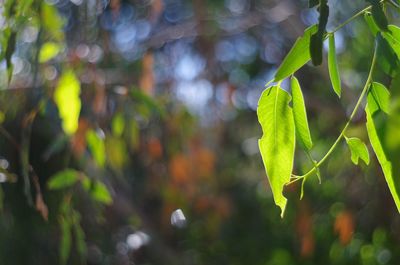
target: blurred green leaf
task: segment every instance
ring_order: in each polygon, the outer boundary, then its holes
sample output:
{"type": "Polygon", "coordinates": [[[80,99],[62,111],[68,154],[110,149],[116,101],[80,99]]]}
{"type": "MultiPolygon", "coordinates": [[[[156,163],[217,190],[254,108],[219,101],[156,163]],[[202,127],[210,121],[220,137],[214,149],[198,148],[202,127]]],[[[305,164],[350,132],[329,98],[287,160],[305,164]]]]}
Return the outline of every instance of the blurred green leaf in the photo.
{"type": "Polygon", "coordinates": [[[151,110],[157,112],[161,117],[165,117],[165,112],[155,100],[149,96],[138,89],[133,89],[132,88],[131,93],[132,98],[137,100],[146,106],[151,110]]]}
{"type": "Polygon", "coordinates": [[[68,169],[61,171],[51,177],[47,184],[49,189],[53,190],[57,189],[61,189],[69,187],[76,183],[79,179],[79,172],[75,170],[71,169],[68,169]]]}
{"type": "Polygon", "coordinates": [[[122,169],[122,168],[125,164],[127,160],[127,155],[128,153],[126,145],[122,139],[120,138],[109,136],[111,137],[106,137],[105,144],[107,156],[107,160],[109,164],[114,170],[118,171],[122,169]]]}
{"type": "Polygon", "coordinates": [[[57,56],[60,51],[61,51],[61,47],[59,44],[52,42],[45,42],[41,48],[39,55],[39,62],[42,63],[46,62],[52,59],[56,56],[57,56]]]}
{"type": "Polygon", "coordinates": [[[67,134],[71,134],[75,133],[78,127],[78,122],[81,108],[80,91],[80,83],[72,70],[69,69],[64,72],[60,78],[57,86],[54,93],[54,99],[58,107],[60,116],[62,120],[62,126],[64,130],[67,134]]]}
{"type": "Polygon", "coordinates": [[[88,191],[90,195],[94,200],[107,205],[111,204],[113,200],[105,184],[99,181],[90,180],[89,178],[85,178],[82,182],[83,187],[88,191]]]}
{"type": "Polygon", "coordinates": [[[293,101],[293,113],[297,139],[298,139],[302,147],[310,151],[313,145],[309,128],[307,117],[306,109],[303,96],[300,85],[296,77],[292,76],[291,81],[291,85],[293,101]]]}
{"type": "Polygon", "coordinates": [[[341,83],[339,71],[337,61],[336,55],[335,38],[334,34],[330,34],[329,37],[329,42],[328,61],[328,65],[330,77],[333,89],[340,99],[341,93],[341,83]]]}
{"type": "Polygon", "coordinates": [[[358,138],[354,137],[350,138],[345,137],[348,146],[351,152],[351,158],[352,162],[356,165],[358,165],[359,159],[360,158],[368,165],[370,161],[369,153],[367,148],[365,144],[358,138]]]}
{"type": "Polygon", "coordinates": [[[310,60],[310,41],[311,35],[317,32],[317,25],[313,25],[305,30],[303,37],[298,38],[289,52],[281,64],[276,73],[274,79],[275,82],[281,81],[291,75],[295,72],[310,60]]]}
{"type": "Polygon", "coordinates": [[[287,200],[283,195],[283,189],[285,184],[290,181],[293,164],[295,145],[295,128],[292,108],[288,105],[290,100],[290,95],[278,86],[273,86],[265,89],[260,98],[257,113],[259,122],[262,127],[263,135],[259,142],[259,147],[263,161],[270,184],[275,202],[281,209],[281,217],[283,217],[286,208],[287,200]]]}
{"type": "Polygon", "coordinates": [[[67,218],[61,217],[60,220],[61,235],[60,248],[60,263],[63,264],[67,264],[68,258],[70,254],[71,250],[71,226],[70,222],[67,218]]]}
{"type": "Polygon", "coordinates": [[[104,141],[94,130],[88,130],[86,134],[86,137],[87,143],[92,155],[98,166],[103,167],[104,167],[106,159],[106,153],[104,141]]]}
{"type": "Polygon", "coordinates": [[[388,114],[389,113],[390,97],[390,93],[387,88],[383,85],[379,83],[375,82],[373,82],[368,93],[367,99],[369,108],[372,114],[379,110],[379,109],[388,114]]]}
{"type": "Polygon", "coordinates": [[[15,50],[16,44],[16,32],[12,31],[9,36],[8,39],[5,54],[6,63],[7,69],[8,83],[10,82],[12,77],[13,71],[13,66],[11,60],[11,58],[15,50]]]}
{"type": "Polygon", "coordinates": [[[85,241],[85,234],[80,224],[81,217],[79,213],[80,212],[78,212],[74,210],[72,215],[73,221],[73,231],[74,229],[76,248],[77,250],[82,259],[83,262],[84,260],[85,256],[86,258],[87,249],[85,241]]]}
{"type": "Polygon", "coordinates": [[[51,5],[46,2],[47,1],[42,1],[41,13],[42,19],[41,18],[42,24],[43,28],[44,26],[45,31],[50,33],[52,37],[56,40],[62,41],[64,38],[63,28],[64,26],[64,21],[59,14],[59,13],[55,5],[51,5]]]}
{"type": "Polygon", "coordinates": [[[113,135],[117,136],[118,137],[122,136],[123,132],[125,128],[125,121],[123,115],[120,113],[116,113],[118,114],[115,114],[113,119],[112,120],[112,124],[111,124],[113,135]]]}

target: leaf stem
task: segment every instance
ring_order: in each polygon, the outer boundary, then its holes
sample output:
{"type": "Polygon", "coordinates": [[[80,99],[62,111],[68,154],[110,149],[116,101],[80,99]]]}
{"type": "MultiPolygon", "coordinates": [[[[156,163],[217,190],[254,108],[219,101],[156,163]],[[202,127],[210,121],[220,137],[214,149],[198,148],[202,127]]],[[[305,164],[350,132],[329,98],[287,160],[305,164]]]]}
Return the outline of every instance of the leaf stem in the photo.
{"type": "MultiPolygon", "coordinates": [[[[338,26],[331,32],[327,33],[330,34],[332,34],[336,32],[351,22],[355,19],[359,17],[359,16],[364,14],[365,12],[369,11],[372,7],[372,5],[370,5],[365,8],[361,10],[345,21],[338,26]]],[[[381,0],[380,3],[382,3],[386,1],[387,0],[381,0]]]]}
{"type": "Polygon", "coordinates": [[[363,89],[353,110],[348,120],[340,134],[337,138],[336,140],[328,151],[325,155],[313,168],[303,175],[301,176],[295,176],[292,181],[288,182],[288,184],[290,184],[304,178],[306,178],[315,172],[317,168],[321,166],[327,159],[330,156],[344,136],[346,131],[357,112],[361,104],[363,99],[369,88],[369,86],[372,80],[372,76],[375,66],[376,62],[377,50],[377,45],[375,45],[375,47],[371,65],[367,79],[363,89]]]}

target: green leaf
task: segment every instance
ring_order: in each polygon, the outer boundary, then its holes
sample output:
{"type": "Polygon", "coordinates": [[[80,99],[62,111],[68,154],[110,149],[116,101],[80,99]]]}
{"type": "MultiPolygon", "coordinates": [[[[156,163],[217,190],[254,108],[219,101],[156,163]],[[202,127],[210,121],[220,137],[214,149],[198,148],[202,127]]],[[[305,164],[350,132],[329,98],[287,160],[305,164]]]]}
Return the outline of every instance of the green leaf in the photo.
{"type": "Polygon", "coordinates": [[[56,56],[58,55],[61,50],[61,46],[59,44],[52,42],[45,42],[41,48],[39,55],[39,62],[42,63],[46,62],[52,59],[56,56]]]}
{"type": "Polygon", "coordinates": [[[73,228],[75,236],[75,239],[76,249],[81,257],[83,261],[87,253],[87,249],[85,241],[85,234],[80,224],[81,216],[78,212],[74,210],[72,214],[73,224],[73,228]]]}
{"type": "Polygon", "coordinates": [[[140,90],[138,89],[132,89],[130,95],[131,93],[131,97],[139,102],[145,106],[150,110],[155,112],[161,116],[161,118],[164,118],[166,115],[165,109],[161,108],[160,104],[151,97],[140,90]]]}
{"type": "Polygon", "coordinates": [[[303,37],[298,38],[289,52],[278,69],[275,75],[274,80],[276,82],[280,81],[286,78],[291,75],[295,72],[310,60],[310,41],[311,35],[317,32],[317,25],[313,25],[305,30],[303,37]]]}
{"type": "Polygon", "coordinates": [[[263,135],[259,142],[259,147],[268,178],[272,191],[275,203],[281,208],[281,217],[283,217],[286,208],[287,200],[283,195],[283,189],[285,184],[290,181],[294,158],[295,142],[295,129],[292,108],[288,105],[290,100],[290,95],[278,86],[273,86],[266,89],[261,95],[257,111],[258,119],[263,131],[263,135]]]}
{"type": "Polygon", "coordinates": [[[364,18],[370,30],[375,37],[380,30],[378,26],[376,24],[371,13],[370,12],[366,12],[364,15],[364,18]]]}
{"type": "Polygon", "coordinates": [[[99,181],[96,181],[85,178],[82,182],[82,184],[85,190],[87,190],[92,198],[93,199],[101,203],[108,205],[112,203],[112,198],[105,184],[99,181]]]}
{"type": "Polygon", "coordinates": [[[352,162],[356,165],[358,165],[359,158],[360,158],[368,165],[370,161],[369,153],[367,148],[365,144],[358,138],[354,137],[350,138],[345,137],[348,146],[351,152],[351,158],[352,162]]]}
{"type": "Polygon", "coordinates": [[[8,83],[10,83],[12,77],[13,71],[13,66],[11,60],[13,54],[15,50],[16,44],[16,32],[12,31],[9,36],[5,53],[6,65],[7,69],[8,83]]]}
{"type": "Polygon", "coordinates": [[[64,19],[60,16],[58,11],[55,5],[51,5],[47,3],[45,2],[47,1],[42,1],[41,11],[41,15],[42,19],[41,18],[42,25],[46,32],[49,32],[54,39],[61,41],[64,39],[63,26],[64,28],[64,19]]]}
{"type": "Polygon", "coordinates": [[[320,65],[322,62],[323,39],[323,35],[317,32],[317,33],[311,36],[310,45],[310,53],[313,65],[316,66],[320,65]]]}
{"type": "Polygon", "coordinates": [[[374,114],[377,110],[381,110],[386,113],[388,114],[389,112],[390,98],[390,93],[388,89],[382,84],[375,82],[373,82],[368,93],[367,99],[369,108],[371,112],[371,114],[374,114]]]}
{"type": "Polygon", "coordinates": [[[329,42],[328,61],[328,65],[330,77],[333,89],[340,99],[341,93],[341,82],[338,67],[336,55],[335,38],[334,34],[330,34],[329,37],[329,42]]]}
{"type": "Polygon", "coordinates": [[[118,114],[115,114],[113,119],[112,120],[112,124],[111,124],[113,135],[118,137],[122,136],[123,132],[125,128],[125,121],[123,115],[120,113],[116,113],[118,114]]]}
{"type": "Polygon", "coordinates": [[[381,133],[378,132],[373,116],[373,114],[370,109],[368,104],[365,109],[367,121],[366,123],[368,135],[372,146],[383,172],[390,191],[399,212],[400,212],[400,198],[399,194],[400,189],[399,185],[400,183],[398,180],[393,174],[392,162],[388,159],[384,150],[381,133]]]}
{"type": "Polygon", "coordinates": [[[394,25],[389,25],[389,28],[390,32],[382,32],[382,35],[391,47],[396,54],[399,59],[400,57],[400,28],[394,25]]]}
{"type": "Polygon", "coordinates": [[[312,35],[310,43],[310,52],[313,65],[317,66],[321,64],[322,63],[323,45],[324,35],[326,30],[326,26],[328,21],[329,11],[329,7],[327,4],[327,0],[320,0],[319,12],[320,12],[318,27],[318,31],[314,34],[312,35]]]}
{"type": "Polygon", "coordinates": [[[313,145],[309,128],[304,100],[300,85],[296,77],[292,76],[291,81],[291,85],[293,101],[293,113],[297,139],[298,139],[302,147],[307,150],[311,149],[313,145]]]}
{"type": "Polygon", "coordinates": [[[373,18],[377,26],[383,31],[388,31],[388,21],[384,12],[381,5],[379,0],[368,0],[372,5],[371,11],[372,15],[373,18]]]}
{"type": "Polygon", "coordinates": [[[74,134],[78,127],[78,122],[81,108],[80,91],[80,83],[72,70],[66,70],[60,78],[54,94],[54,99],[59,111],[59,114],[62,120],[62,126],[64,130],[67,134],[74,134]]]}
{"type": "Polygon", "coordinates": [[[377,60],[379,65],[384,72],[392,77],[394,77],[399,71],[399,62],[398,58],[396,54],[389,44],[382,36],[378,31],[376,38],[377,42],[377,60]]]}
{"type": "Polygon", "coordinates": [[[70,254],[71,250],[71,226],[70,222],[67,218],[61,217],[60,220],[61,235],[60,248],[60,263],[64,265],[65,264],[67,264],[68,258],[70,254]]]}
{"type": "Polygon", "coordinates": [[[103,167],[104,167],[106,159],[105,153],[106,154],[104,141],[103,140],[94,130],[88,130],[86,134],[86,138],[88,146],[92,154],[92,155],[98,166],[103,167]]]}
{"type": "Polygon", "coordinates": [[[75,170],[71,169],[66,169],[68,170],[61,171],[51,177],[47,184],[49,189],[53,190],[57,189],[61,189],[69,187],[76,183],[79,179],[79,172],[75,170]]]}

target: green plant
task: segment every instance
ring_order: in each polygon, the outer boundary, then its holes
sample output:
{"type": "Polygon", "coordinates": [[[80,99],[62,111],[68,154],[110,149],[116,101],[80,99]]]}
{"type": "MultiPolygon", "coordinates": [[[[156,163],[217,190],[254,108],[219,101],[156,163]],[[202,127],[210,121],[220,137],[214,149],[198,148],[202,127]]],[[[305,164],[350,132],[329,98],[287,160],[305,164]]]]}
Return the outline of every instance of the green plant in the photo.
{"type": "Polygon", "coordinates": [[[284,187],[298,181],[302,181],[301,197],[304,185],[309,176],[316,174],[320,179],[319,169],[335,150],[344,138],[351,152],[351,161],[357,165],[360,157],[367,165],[370,161],[368,150],[365,144],[359,139],[346,134],[353,119],[365,102],[366,128],[371,146],[381,167],[393,198],[400,212],[400,171],[399,156],[400,142],[398,134],[400,128],[399,123],[400,102],[393,87],[396,86],[398,80],[400,48],[400,28],[394,25],[389,25],[385,12],[390,8],[397,12],[399,8],[397,1],[388,1],[368,0],[370,5],[357,13],[330,32],[326,32],[326,26],[329,13],[329,7],[326,0],[314,1],[310,0],[310,7],[318,6],[319,14],[319,23],[308,28],[304,31],[304,35],[297,40],[278,69],[273,79],[267,83],[266,88],[260,98],[257,113],[263,132],[263,136],[259,141],[259,147],[268,178],[271,186],[275,204],[281,208],[281,216],[283,217],[288,199],[283,194],[284,187]],[[306,109],[300,85],[294,74],[299,69],[311,60],[314,65],[322,64],[324,39],[329,41],[328,62],[329,74],[334,91],[340,99],[342,89],[336,55],[335,40],[335,33],[342,28],[360,16],[363,16],[375,38],[375,43],[369,71],[365,84],[349,118],[339,135],[323,157],[317,161],[313,159],[310,152],[313,147],[311,135],[307,119],[306,109]],[[309,171],[301,175],[292,174],[296,140],[314,165],[309,171]],[[392,94],[383,84],[374,81],[374,75],[376,68],[377,63],[381,70],[392,79],[392,94]],[[291,95],[281,87],[282,80],[290,77],[291,83],[291,95]]]}

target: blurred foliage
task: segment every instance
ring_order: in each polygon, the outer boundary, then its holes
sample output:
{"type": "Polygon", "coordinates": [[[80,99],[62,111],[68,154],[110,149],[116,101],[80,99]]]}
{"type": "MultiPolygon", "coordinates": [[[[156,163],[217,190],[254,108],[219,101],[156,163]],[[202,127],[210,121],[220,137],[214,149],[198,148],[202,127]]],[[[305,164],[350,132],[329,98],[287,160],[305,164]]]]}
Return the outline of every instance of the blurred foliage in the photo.
{"type": "MultiPolygon", "coordinates": [[[[251,264],[270,265],[309,264],[395,264],[399,262],[400,219],[376,159],[372,154],[369,169],[361,162],[358,168],[351,164],[351,154],[344,142],[321,169],[322,182],[313,176],[306,182],[303,200],[299,201],[301,184],[290,185],[284,192],[289,201],[283,221],[274,204],[257,145],[261,133],[255,111],[263,88],[304,29],[318,22],[317,7],[309,8],[308,1],[242,0],[206,1],[196,0],[5,0],[1,3],[0,36],[0,189],[0,264],[186,264],[251,264]],[[178,225],[171,224],[171,215],[181,208],[185,219],[178,225]]],[[[363,18],[359,18],[335,34],[338,67],[342,78],[341,102],[330,88],[327,59],[318,67],[304,66],[297,75],[303,89],[314,146],[311,155],[319,159],[334,141],[366,78],[374,37],[363,18]]],[[[366,6],[366,1],[329,0],[330,12],[326,27],[329,31],[366,6]]],[[[368,141],[364,128],[365,116],[360,113],[346,135],[368,141]]],[[[305,171],[313,166],[305,153],[296,151],[295,172],[305,171]]],[[[387,87],[398,87],[399,77],[391,82],[380,70],[375,76],[387,87]]],[[[398,13],[388,9],[390,21],[398,21],[398,13]]],[[[387,133],[396,135],[398,127],[386,128],[387,133]]],[[[397,89],[390,88],[392,95],[398,94],[397,89]]],[[[281,86],[289,88],[285,80],[281,86]]]]}

